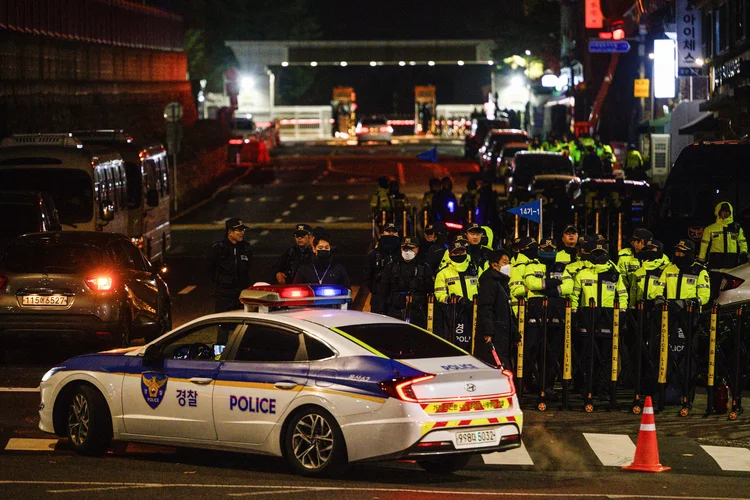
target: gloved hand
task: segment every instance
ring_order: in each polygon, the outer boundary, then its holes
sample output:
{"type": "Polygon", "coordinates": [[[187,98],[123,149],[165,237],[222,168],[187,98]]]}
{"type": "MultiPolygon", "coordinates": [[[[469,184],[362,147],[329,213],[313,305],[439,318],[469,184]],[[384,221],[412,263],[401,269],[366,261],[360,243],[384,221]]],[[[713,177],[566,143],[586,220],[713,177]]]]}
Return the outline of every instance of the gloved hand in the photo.
{"type": "Polygon", "coordinates": [[[461,297],[459,301],[459,305],[463,307],[469,307],[473,306],[473,301],[470,299],[463,297],[461,297]]]}
{"type": "Polygon", "coordinates": [[[654,299],[654,306],[661,308],[666,302],[666,301],[664,297],[656,297],[658,298],[654,299]]]}
{"type": "Polygon", "coordinates": [[[553,290],[560,286],[561,286],[562,282],[560,279],[555,278],[545,279],[545,290],[553,290]]]}

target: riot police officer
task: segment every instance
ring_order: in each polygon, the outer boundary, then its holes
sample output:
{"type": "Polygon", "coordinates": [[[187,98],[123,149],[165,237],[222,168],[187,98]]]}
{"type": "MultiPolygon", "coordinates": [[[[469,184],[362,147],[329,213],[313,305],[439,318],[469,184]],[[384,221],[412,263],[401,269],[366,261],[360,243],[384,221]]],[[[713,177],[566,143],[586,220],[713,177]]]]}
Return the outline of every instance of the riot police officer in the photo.
{"type": "Polygon", "coordinates": [[[747,260],[748,246],[743,229],[740,224],[734,221],[733,208],[729,202],[721,202],[715,208],[716,222],[706,227],[703,233],[698,260],[706,263],[709,269],[718,269],[735,267],[747,260]]]}
{"type": "Polygon", "coordinates": [[[212,248],[211,264],[212,272],[212,280],[215,302],[215,312],[224,312],[242,308],[239,298],[241,291],[251,285],[250,274],[253,256],[250,244],[244,241],[244,233],[247,228],[239,218],[229,218],[225,224],[225,239],[215,242],[212,248]]]}
{"type": "Polygon", "coordinates": [[[401,243],[401,253],[400,257],[387,264],[382,271],[377,293],[373,295],[371,310],[376,313],[383,313],[425,328],[427,323],[427,295],[433,291],[433,274],[429,266],[416,258],[420,248],[412,237],[405,237],[401,243]]]}
{"type": "Polygon", "coordinates": [[[309,261],[312,256],[312,227],[306,224],[298,224],[295,229],[294,233],[295,239],[295,245],[291,246],[281,255],[276,267],[276,280],[278,284],[284,284],[292,282],[297,271],[302,264],[309,261]]]}
{"type": "Polygon", "coordinates": [[[447,229],[444,223],[440,221],[436,221],[426,228],[429,230],[431,225],[431,230],[436,236],[436,238],[430,247],[427,253],[424,257],[425,261],[431,268],[435,276],[440,269],[442,260],[449,246],[448,241],[448,234],[447,229]]]}
{"type": "Polygon", "coordinates": [[[363,285],[369,289],[373,296],[371,300],[376,300],[375,297],[378,291],[378,284],[383,270],[387,264],[398,258],[400,249],[399,245],[400,241],[397,228],[392,224],[387,224],[384,228],[377,246],[366,255],[362,271],[363,285]]]}
{"type": "Polygon", "coordinates": [[[473,300],[478,291],[478,270],[467,254],[468,241],[459,235],[451,245],[449,251],[449,263],[436,275],[434,292],[436,301],[440,303],[444,314],[445,324],[439,326],[446,327],[443,331],[447,334],[447,338],[463,349],[471,350],[471,319],[473,308],[473,300]],[[458,303],[452,304],[450,299],[454,299],[458,303]]]}
{"type": "Polygon", "coordinates": [[[472,223],[467,227],[465,231],[468,242],[467,252],[471,260],[481,272],[487,268],[489,264],[488,264],[490,249],[480,244],[485,233],[483,228],[476,223],[472,223]]]}
{"type": "Polygon", "coordinates": [[[611,372],[612,331],[615,303],[623,310],[627,305],[628,295],[622,278],[616,266],[610,261],[607,242],[592,238],[588,243],[588,257],[590,265],[580,270],[574,279],[574,289],[571,299],[572,308],[579,311],[579,331],[582,338],[582,366],[587,378],[591,381],[591,388],[599,394],[600,401],[609,401],[609,376],[611,372]],[[593,373],[589,368],[593,365],[593,373]],[[592,299],[594,310],[591,309],[592,299]],[[591,331],[592,325],[593,314],[593,331],[591,331]],[[595,355],[598,350],[599,356],[595,355]]]}

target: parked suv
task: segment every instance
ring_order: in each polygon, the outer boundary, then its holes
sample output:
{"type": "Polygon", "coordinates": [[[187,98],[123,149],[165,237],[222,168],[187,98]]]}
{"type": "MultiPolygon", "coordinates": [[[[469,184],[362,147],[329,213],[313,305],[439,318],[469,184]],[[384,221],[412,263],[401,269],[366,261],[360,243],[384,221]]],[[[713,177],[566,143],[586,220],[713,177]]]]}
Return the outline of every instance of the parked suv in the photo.
{"type": "Polygon", "coordinates": [[[61,229],[59,218],[53,199],[46,193],[30,191],[0,191],[0,251],[12,239],[23,234],[50,231],[57,231],[61,229]]]}
{"type": "Polygon", "coordinates": [[[101,232],[50,232],[23,235],[11,241],[0,257],[0,335],[5,345],[24,340],[41,340],[52,345],[60,345],[61,341],[99,348],[127,347],[133,338],[144,337],[148,342],[171,328],[170,298],[166,283],[134,244],[124,235],[101,232]]]}

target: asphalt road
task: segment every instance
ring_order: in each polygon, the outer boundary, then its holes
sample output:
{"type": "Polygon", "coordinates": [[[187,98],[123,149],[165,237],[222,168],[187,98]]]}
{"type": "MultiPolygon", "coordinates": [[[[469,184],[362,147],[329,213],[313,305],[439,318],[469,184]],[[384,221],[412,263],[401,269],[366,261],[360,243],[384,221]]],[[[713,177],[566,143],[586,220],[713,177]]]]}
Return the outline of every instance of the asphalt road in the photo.
{"type": "MultiPolygon", "coordinates": [[[[678,417],[674,407],[656,417],[661,461],[673,470],[660,474],[623,473],[617,466],[631,462],[641,418],[630,413],[627,402],[633,395],[621,394],[621,405],[613,413],[599,407],[591,414],[584,413],[578,404],[570,411],[559,411],[554,403],[546,413],[536,411],[534,397],[526,397],[523,448],[512,452],[475,457],[466,470],[449,477],[429,476],[414,463],[402,462],[358,465],[340,479],[310,480],[292,475],[281,459],[115,442],[105,458],[77,457],[64,442],[37,430],[38,380],[47,369],[72,353],[59,349],[30,348],[9,353],[0,367],[0,498],[25,499],[55,497],[169,499],[259,496],[270,498],[494,498],[750,498],[750,428],[746,413],[733,423],[723,415],[701,418],[706,399],[699,394],[694,412],[687,418],[678,417]]],[[[368,202],[378,176],[387,175],[399,180],[413,203],[418,203],[430,177],[454,176],[457,194],[477,167],[459,159],[461,144],[438,143],[441,160],[437,165],[416,160],[416,155],[434,145],[429,143],[363,147],[301,144],[282,148],[270,165],[250,169],[209,200],[173,222],[173,246],[167,278],[172,295],[175,326],[212,311],[207,255],[213,241],[222,238],[225,218],[240,217],[251,227],[245,238],[253,244],[255,277],[259,281],[273,281],[273,264],[281,251],[293,243],[292,227],[299,222],[325,227],[332,235],[337,257],[348,269],[355,285],[359,283],[363,257],[372,244],[368,202]]]]}

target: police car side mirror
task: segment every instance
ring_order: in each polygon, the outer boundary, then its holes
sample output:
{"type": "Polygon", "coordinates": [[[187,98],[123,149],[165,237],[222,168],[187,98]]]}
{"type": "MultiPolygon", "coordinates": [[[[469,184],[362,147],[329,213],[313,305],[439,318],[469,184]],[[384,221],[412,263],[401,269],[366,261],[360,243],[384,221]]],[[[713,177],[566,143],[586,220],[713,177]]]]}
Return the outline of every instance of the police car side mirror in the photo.
{"type": "Polygon", "coordinates": [[[160,345],[156,344],[150,344],[146,349],[143,356],[143,360],[142,364],[145,366],[153,366],[155,367],[163,365],[162,353],[162,349],[160,345]]]}

